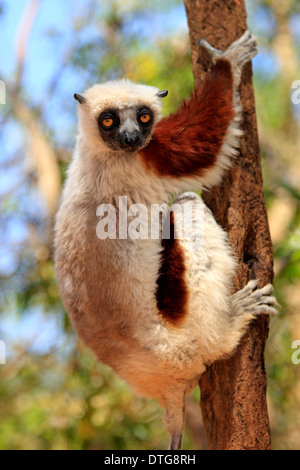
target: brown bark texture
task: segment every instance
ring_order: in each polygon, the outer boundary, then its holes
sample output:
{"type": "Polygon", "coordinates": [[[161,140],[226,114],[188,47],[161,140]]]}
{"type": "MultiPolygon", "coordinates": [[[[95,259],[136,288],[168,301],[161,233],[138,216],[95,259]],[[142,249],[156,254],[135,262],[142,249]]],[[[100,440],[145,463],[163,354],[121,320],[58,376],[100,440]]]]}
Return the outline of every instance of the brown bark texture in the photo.
{"type": "MultiPolygon", "coordinates": [[[[266,398],[266,376],[264,362],[264,349],[268,331],[268,317],[262,316],[251,324],[233,357],[218,361],[208,368],[200,380],[202,413],[210,449],[221,450],[270,450],[270,429],[266,398]]],[[[228,171],[220,185],[209,192],[203,193],[203,199],[212,210],[217,221],[228,233],[230,243],[239,259],[239,268],[235,280],[235,290],[243,288],[250,279],[256,278],[260,280],[259,288],[273,281],[273,255],[264,197],[259,145],[252,80],[252,66],[248,63],[244,69],[240,92],[242,98],[244,136],[241,140],[240,154],[230,171],[228,171]]],[[[215,47],[224,50],[247,29],[247,16],[244,0],[185,0],[190,33],[194,77],[196,83],[203,79],[209,68],[204,52],[198,45],[198,40],[203,37],[215,47]]]]}

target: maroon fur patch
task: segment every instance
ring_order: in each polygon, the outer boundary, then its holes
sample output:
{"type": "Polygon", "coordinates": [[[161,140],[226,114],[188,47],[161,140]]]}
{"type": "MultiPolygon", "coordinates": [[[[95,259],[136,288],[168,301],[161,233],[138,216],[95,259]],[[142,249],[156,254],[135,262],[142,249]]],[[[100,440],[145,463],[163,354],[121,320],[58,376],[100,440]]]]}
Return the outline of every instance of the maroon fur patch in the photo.
{"type": "Polygon", "coordinates": [[[153,170],[160,176],[184,177],[190,175],[202,176],[208,168],[213,167],[217,156],[222,146],[226,132],[234,116],[233,99],[233,81],[231,65],[226,59],[219,59],[203,83],[199,85],[188,100],[183,102],[178,111],[158,123],[148,146],[138,153],[147,167],[153,170]]]}
{"type": "Polygon", "coordinates": [[[162,242],[164,249],[162,253],[162,261],[157,282],[157,287],[156,296],[158,309],[165,320],[173,324],[178,324],[187,314],[188,289],[186,284],[185,275],[185,271],[184,254],[183,249],[180,245],[178,239],[174,239],[174,213],[171,211],[170,220],[170,239],[163,239],[162,242]]]}

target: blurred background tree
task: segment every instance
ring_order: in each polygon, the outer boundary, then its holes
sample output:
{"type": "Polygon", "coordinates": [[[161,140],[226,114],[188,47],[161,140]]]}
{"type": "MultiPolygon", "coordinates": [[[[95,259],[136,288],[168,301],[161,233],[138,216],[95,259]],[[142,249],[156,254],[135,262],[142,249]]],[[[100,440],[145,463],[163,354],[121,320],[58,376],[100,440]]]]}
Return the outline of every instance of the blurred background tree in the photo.
{"type": "MultiPolygon", "coordinates": [[[[98,0],[63,2],[56,0],[1,0],[0,5],[1,56],[0,77],[7,85],[7,104],[0,106],[0,217],[0,338],[7,344],[7,364],[0,366],[0,449],[165,449],[169,438],[161,424],[162,411],[155,402],[136,398],[123,382],[106,367],[99,365],[89,351],[79,344],[60,301],[52,259],[52,228],[62,184],[75,141],[76,129],[76,104],[72,97],[94,83],[123,76],[170,91],[169,98],[164,102],[166,114],[172,112],[193,88],[188,29],[182,1],[113,0],[109,2],[98,0]]],[[[300,338],[300,180],[300,105],[293,106],[291,99],[291,83],[300,78],[300,19],[299,2],[291,0],[253,0],[247,2],[250,28],[259,38],[260,54],[254,61],[254,75],[267,204],[275,253],[276,294],[282,306],[282,314],[271,322],[270,335],[267,345],[268,393],[274,449],[300,449],[300,367],[292,363],[292,342],[300,338]]],[[[184,448],[205,448],[197,391],[189,401],[184,448]]]]}

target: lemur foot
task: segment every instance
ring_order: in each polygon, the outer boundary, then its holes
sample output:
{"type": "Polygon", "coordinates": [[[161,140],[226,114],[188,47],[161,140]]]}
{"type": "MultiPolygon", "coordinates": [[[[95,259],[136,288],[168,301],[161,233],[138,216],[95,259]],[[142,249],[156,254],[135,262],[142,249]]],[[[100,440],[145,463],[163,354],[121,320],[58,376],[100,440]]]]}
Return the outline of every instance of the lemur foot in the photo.
{"type": "Polygon", "coordinates": [[[204,39],[200,39],[199,44],[201,47],[205,48],[210,56],[213,63],[217,62],[217,59],[222,58],[229,60],[233,67],[235,86],[239,86],[243,66],[248,62],[256,55],[258,51],[256,38],[251,34],[250,30],[247,30],[239,39],[235,41],[229,46],[227,50],[222,51],[212,46],[204,39]]]}
{"type": "Polygon", "coordinates": [[[251,280],[244,288],[236,293],[232,297],[233,303],[245,312],[253,315],[254,316],[262,314],[266,314],[274,316],[277,314],[277,310],[278,304],[276,298],[272,295],[273,291],[273,287],[270,283],[264,287],[257,290],[258,280],[251,280]]]}

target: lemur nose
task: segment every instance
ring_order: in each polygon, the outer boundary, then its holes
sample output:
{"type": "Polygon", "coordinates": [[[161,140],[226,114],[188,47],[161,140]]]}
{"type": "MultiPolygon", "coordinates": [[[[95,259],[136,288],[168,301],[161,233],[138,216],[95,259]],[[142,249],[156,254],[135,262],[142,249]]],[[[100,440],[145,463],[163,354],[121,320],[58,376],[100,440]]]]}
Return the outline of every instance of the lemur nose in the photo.
{"type": "Polygon", "coordinates": [[[123,141],[126,146],[130,147],[134,147],[140,144],[141,143],[141,139],[138,133],[126,133],[123,141]]]}

